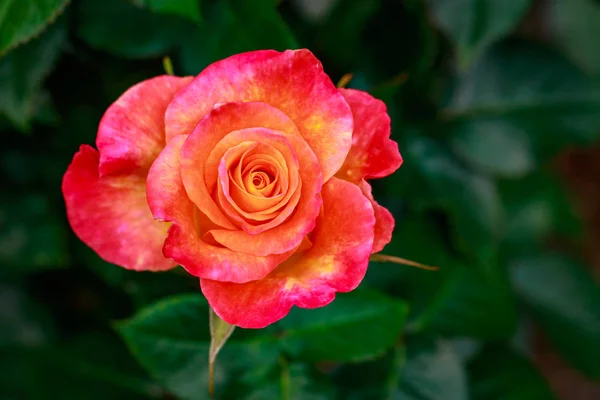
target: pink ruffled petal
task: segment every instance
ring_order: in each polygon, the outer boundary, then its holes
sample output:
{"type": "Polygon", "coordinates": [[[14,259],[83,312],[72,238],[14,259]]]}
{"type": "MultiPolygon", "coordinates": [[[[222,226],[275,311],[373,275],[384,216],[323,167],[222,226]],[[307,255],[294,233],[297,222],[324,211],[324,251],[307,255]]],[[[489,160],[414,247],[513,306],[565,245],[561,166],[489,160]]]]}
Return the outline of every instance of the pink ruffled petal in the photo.
{"type": "Polygon", "coordinates": [[[379,178],[389,175],[398,169],[403,161],[399,152],[397,143],[390,139],[390,121],[385,103],[360,90],[348,89],[339,89],[350,106],[354,119],[354,130],[352,138],[352,146],[342,167],[335,176],[356,183],[365,178],[379,178]]]}
{"type": "Polygon", "coordinates": [[[154,221],[146,200],[145,179],[141,174],[98,176],[99,156],[98,151],[84,144],[75,155],[63,179],[62,188],[65,199],[68,219],[74,231],[82,241],[92,248],[102,259],[128,269],[157,271],[169,269],[175,266],[175,262],[163,256],[162,247],[170,224],[154,221]]]}
{"type": "Polygon", "coordinates": [[[180,155],[187,137],[183,135],[170,141],[150,169],[148,176],[148,202],[156,218],[173,222],[164,244],[164,254],[179,263],[191,274],[203,278],[240,283],[262,278],[288,258],[294,250],[283,254],[259,257],[232,251],[229,249],[206,242],[202,238],[207,229],[214,228],[214,224],[202,213],[194,205],[188,198],[181,179],[180,168],[180,155]]]}
{"type": "Polygon", "coordinates": [[[167,140],[177,135],[191,133],[197,123],[219,103],[240,102],[261,102],[266,103],[280,110],[294,122],[301,134],[313,150],[321,165],[324,182],[334,175],[342,165],[352,144],[353,118],[347,103],[323,70],[321,64],[309,50],[288,50],[281,53],[273,51],[261,51],[239,54],[212,64],[199,74],[190,85],[177,94],[166,111],[167,140]]]}
{"type": "Polygon", "coordinates": [[[392,215],[387,209],[376,202],[372,195],[372,190],[370,184],[363,180],[358,184],[364,195],[370,200],[374,210],[375,221],[374,232],[373,253],[379,252],[391,241],[395,223],[395,221],[392,215]]]}
{"type": "Polygon", "coordinates": [[[360,187],[364,195],[371,201],[376,218],[374,243],[373,248],[374,253],[381,251],[387,243],[391,241],[392,232],[394,228],[394,218],[388,210],[378,204],[373,198],[370,185],[364,179],[379,178],[389,175],[399,168],[402,163],[402,158],[399,152],[397,143],[390,139],[390,121],[385,104],[381,101],[362,91],[350,89],[340,89],[351,108],[354,118],[353,144],[345,163],[335,176],[354,183],[360,187]]]}
{"type": "Polygon", "coordinates": [[[108,108],[100,122],[96,143],[98,149],[100,153],[100,176],[120,172],[125,172],[138,169],[148,169],[165,145],[165,125],[164,116],[168,105],[178,91],[192,81],[192,77],[177,77],[164,75],[143,81],[130,88],[122,95],[108,108]]]}
{"type": "Polygon", "coordinates": [[[372,249],[374,225],[375,221],[371,204],[356,185],[333,177],[323,188],[323,210],[314,232],[310,236],[313,245],[305,251],[297,253],[263,279],[241,284],[228,283],[205,279],[201,279],[201,288],[215,312],[226,322],[245,328],[262,328],[284,317],[294,305],[304,308],[314,308],[324,306],[333,300],[336,292],[347,292],[357,287],[365,275],[372,249]]]}

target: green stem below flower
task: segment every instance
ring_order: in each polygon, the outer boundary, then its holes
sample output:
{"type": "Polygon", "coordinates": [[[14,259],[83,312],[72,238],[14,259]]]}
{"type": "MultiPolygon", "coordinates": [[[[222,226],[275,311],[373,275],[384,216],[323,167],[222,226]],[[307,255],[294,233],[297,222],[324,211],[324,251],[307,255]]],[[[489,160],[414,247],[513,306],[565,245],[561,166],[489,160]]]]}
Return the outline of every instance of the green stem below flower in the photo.
{"type": "Polygon", "coordinates": [[[291,400],[291,379],[289,367],[288,362],[284,356],[280,356],[281,374],[280,382],[281,394],[281,400],[291,400]]]}
{"type": "Polygon", "coordinates": [[[209,351],[208,380],[208,389],[210,398],[214,400],[214,366],[217,355],[225,343],[231,335],[236,325],[229,324],[218,317],[211,307],[209,310],[209,323],[211,338],[209,351]]]}

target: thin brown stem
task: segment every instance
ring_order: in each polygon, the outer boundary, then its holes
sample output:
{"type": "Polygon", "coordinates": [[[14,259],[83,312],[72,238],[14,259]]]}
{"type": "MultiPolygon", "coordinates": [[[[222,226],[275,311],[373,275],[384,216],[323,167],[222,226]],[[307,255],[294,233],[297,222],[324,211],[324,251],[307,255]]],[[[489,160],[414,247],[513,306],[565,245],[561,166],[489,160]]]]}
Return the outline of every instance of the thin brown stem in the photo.
{"type": "Polygon", "coordinates": [[[353,74],[352,73],[348,73],[342,76],[342,77],[337,84],[337,88],[343,88],[352,80],[353,76],[353,74]]]}
{"type": "Polygon", "coordinates": [[[426,265],[409,260],[399,257],[381,254],[373,254],[370,258],[371,261],[378,262],[388,262],[392,263],[405,265],[431,271],[435,271],[439,270],[439,267],[426,265]]]}
{"type": "Polygon", "coordinates": [[[214,363],[209,363],[208,378],[208,389],[209,395],[211,399],[214,399],[214,363]]]}

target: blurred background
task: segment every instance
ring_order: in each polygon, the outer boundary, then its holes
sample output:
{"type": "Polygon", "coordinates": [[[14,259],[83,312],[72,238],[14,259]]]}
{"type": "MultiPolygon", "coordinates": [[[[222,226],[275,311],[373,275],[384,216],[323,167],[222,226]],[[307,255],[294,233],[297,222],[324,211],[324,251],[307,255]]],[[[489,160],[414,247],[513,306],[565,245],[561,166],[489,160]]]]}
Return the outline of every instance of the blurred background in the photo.
{"type": "Polygon", "coordinates": [[[195,280],[178,270],[166,273],[134,273],[104,262],[75,237],[68,225],[60,189],[61,177],[81,143],[94,144],[97,126],[105,109],[127,88],[144,79],[164,73],[162,58],[171,57],[176,75],[195,75],[212,62],[236,53],[258,49],[308,48],[315,53],[334,82],[350,72],[349,87],[365,90],[386,101],[392,120],[392,138],[399,142],[405,164],[394,175],[374,183],[375,197],[393,212],[397,222],[393,241],[383,253],[441,267],[437,273],[391,264],[373,263],[360,289],[317,311],[295,310],[281,322],[260,331],[238,329],[220,355],[216,371],[217,399],[344,399],[459,400],[600,399],[600,247],[600,105],[600,0],[0,0],[0,399],[207,399],[208,309],[195,280]]]}

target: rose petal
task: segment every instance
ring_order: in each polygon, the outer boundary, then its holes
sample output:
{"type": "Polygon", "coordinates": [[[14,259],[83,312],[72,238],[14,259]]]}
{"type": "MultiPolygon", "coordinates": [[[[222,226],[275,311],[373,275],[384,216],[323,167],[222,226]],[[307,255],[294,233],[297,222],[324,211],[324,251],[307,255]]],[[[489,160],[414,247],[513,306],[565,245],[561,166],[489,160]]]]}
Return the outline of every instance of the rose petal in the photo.
{"type": "Polygon", "coordinates": [[[154,218],[165,221],[170,221],[181,220],[187,217],[187,213],[183,212],[182,201],[181,197],[187,197],[185,191],[181,188],[180,165],[180,155],[181,149],[189,135],[181,135],[171,140],[167,145],[153,163],[147,175],[147,199],[149,207],[154,218]]]}
{"type": "Polygon", "coordinates": [[[218,164],[208,170],[205,165],[211,152],[224,137],[233,131],[259,127],[278,131],[288,135],[299,135],[294,123],[280,111],[264,103],[229,103],[214,109],[204,118],[200,121],[186,142],[182,150],[182,161],[181,168],[183,181],[190,199],[211,221],[224,228],[233,229],[238,229],[214,202],[212,195],[212,188],[207,187],[207,182],[215,182],[218,175],[218,164]]]}
{"type": "Polygon", "coordinates": [[[190,274],[203,278],[213,279],[228,282],[244,282],[263,278],[278,265],[290,256],[293,250],[285,254],[275,255],[264,257],[257,257],[237,252],[205,242],[201,238],[208,226],[214,226],[206,216],[196,209],[194,205],[188,198],[181,179],[180,168],[180,154],[187,136],[183,135],[171,140],[152,166],[148,174],[148,202],[156,218],[173,222],[164,244],[164,254],[181,264],[190,274]]]}
{"type": "Polygon", "coordinates": [[[242,187],[249,193],[259,197],[270,198],[276,196],[281,196],[287,191],[288,183],[288,170],[286,165],[282,165],[279,159],[263,154],[255,154],[244,158],[240,163],[232,175],[232,179],[237,186],[242,187]],[[272,178],[269,184],[268,180],[263,182],[259,186],[255,185],[253,181],[257,169],[269,169],[272,178]],[[242,165],[246,164],[242,172],[242,165]]]}
{"type": "Polygon", "coordinates": [[[90,146],[83,145],[75,156],[63,178],[62,189],[65,199],[68,219],[75,233],[103,259],[128,269],[157,271],[169,269],[175,266],[175,262],[163,256],[162,249],[169,224],[154,221],[146,200],[145,179],[141,174],[115,175],[99,177],[99,153],[90,146]]]}
{"type": "Polygon", "coordinates": [[[294,250],[282,254],[270,255],[264,257],[235,252],[227,248],[215,246],[202,240],[194,229],[194,206],[189,202],[187,210],[187,218],[182,221],[176,221],[169,230],[163,251],[165,255],[180,263],[189,273],[197,277],[216,280],[224,282],[232,282],[241,283],[263,278],[291,255],[294,250]]]}
{"type": "MultiPolygon", "coordinates": [[[[278,225],[286,219],[292,213],[300,198],[301,192],[301,182],[297,182],[296,190],[291,190],[285,194],[289,194],[285,201],[281,201],[266,210],[259,212],[249,213],[237,206],[239,199],[236,200],[224,187],[225,183],[219,186],[217,195],[220,205],[227,214],[238,223],[244,232],[251,235],[256,235],[278,225]]],[[[279,195],[277,201],[282,197],[279,195]]]]}
{"type": "MultiPolygon", "coordinates": [[[[300,196],[297,192],[300,188],[300,180],[298,175],[299,161],[289,140],[295,139],[298,146],[306,145],[300,136],[290,135],[287,139],[283,133],[263,128],[249,128],[232,132],[224,137],[211,152],[205,166],[206,170],[206,184],[209,191],[213,192],[212,185],[213,175],[211,171],[215,169],[219,171],[221,183],[218,188],[218,194],[219,204],[230,218],[236,221],[244,231],[250,234],[257,234],[280,224],[293,212],[300,196]],[[228,178],[225,164],[218,165],[216,161],[225,157],[227,152],[241,144],[248,141],[261,144],[255,148],[261,148],[266,151],[265,145],[271,146],[277,153],[269,153],[273,156],[279,158],[279,162],[283,164],[288,171],[288,177],[289,183],[287,191],[281,198],[274,199],[274,204],[262,210],[261,213],[272,215],[274,219],[265,223],[258,223],[251,221],[256,214],[249,210],[252,204],[249,200],[250,195],[234,199],[232,195],[237,191],[229,191],[228,178]]],[[[310,162],[310,156],[312,152],[308,149],[307,161],[310,162]]],[[[184,174],[184,186],[187,182],[184,174]]],[[[195,182],[190,182],[193,186],[195,182]]]]}
{"type": "Polygon", "coordinates": [[[285,252],[298,246],[301,242],[303,237],[309,233],[314,227],[322,201],[320,195],[322,183],[319,163],[309,146],[301,137],[292,135],[286,138],[294,150],[300,166],[299,172],[300,184],[295,196],[299,193],[298,200],[292,196],[287,207],[282,209],[281,213],[271,221],[259,226],[262,230],[254,229],[250,226],[245,227],[243,231],[217,229],[208,231],[215,241],[235,251],[258,255],[277,254],[285,252]]]}
{"type": "Polygon", "coordinates": [[[379,252],[391,241],[395,223],[394,217],[392,215],[387,209],[376,202],[372,195],[372,190],[370,184],[363,179],[358,185],[361,189],[364,195],[370,200],[374,210],[375,221],[374,232],[373,253],[379,252]]]}
{"type": "MultiPolygon", "coordinates": [[[[245,142],[251,142],[255,145],[247,149],[248,153],[242,154],[254,161],[264,156],[274,160],[276,164],[281,166],[286,175],[285,179],[289,182],[288,192],[281,196],[279,200],[275,198],[270,199],[263,197],[259,204],[253,205],[252,200],[257,196],[252,196],[238,184],[239,190],[232,191],[240,194],[239,201],[244,203],[248,208],[244,210],[249,213],[267,209],[282,201],[287,201],[298,185],[298,160],[288,140],[283,133],[263,128],[249,128],[232,132],[224,137],[211,152],[205,165],[206,171],[206,184],[211,194],[216,186],[217,174],[222,177],[227,170],[219,171],[227,152],[245,142]],[[246,192],[243,197],[240,192],[246,192]],[[261,205],[272,204],[266,207],[261,205]]],[[[230,157],[235,155],[230,152],[230,157]]],[[[241,177],[242,171],[238,171],[241,177]]],[[[238,204],[243,208],[244,204],[238,204]]],[[[239,161],[244,162],[244,158],[239,161]]]]}
{"type": "Polygon", "coordinates": [[[203,94],[195,89],[182,93],[167,109],[165,116],[167,124],[166,134],[167,142],[177,135],[191,133],[198,122],[218,104],[243,101],[260,101],[259,99],[251,100],[226,100],[233,95],[224,96],[220,99],[219,93],[222,89],[226,93],[230,93],[236,87],[243,85],[248,80],[248,76],[255,68],[255,64],[261,64],[280,55],[278,51],[271,50],[260,50],[239,54],[211,64],[196,77],[197,82],[194,86],[207,91],[203,94]],[[218,78],[212,82],[208,82],[208,77],[218,78]],[[243,69],[247,72],[239,73],[243,69]]]}
{"type": "Polygon", "coordinates": [[[323,187],[323,213],[311,238],[313,245],[306,251],[295,255],[263,279],[242,284],[225,283],[201,278],[201,289],[217,315],[227,322],[245,328],[262,328],[284,317],[294,305],[304,308],[314,308],[324,306],[333,300],[336,292],[347,292],[356,288],[365,275],[372,247],[374,218],[371,204],[356,185],[332,177],[323,187]]]}
{"type": "Polygon", "coordinates": [[[177,92],[192,81],[193,77],[176,77],[163,75],[143,81],[130,88],[122,95],[108,108],[100,122],[96,143],[98,149],[100,153],[100,176],[118,172],[123,172],[134,169],[148,169],[165,145],[165,133],[164,114],[169,103],[177,92]]]}
{"type": "MultiPolygon", "coordinates": [[[[283,174],[278,171],[275,181],[261,189],[256,188],[247,182],[251,178],[249,173],[247,177],[243,178],[240,171],[240,166],[238,165],[234,172],[227,175],[224,180],[229,179],[233,185],[230,185],[231,196],[231,200],[227,200],[224,193],[225,183],[223,182],[219,187],[218,193],[220,204],[231,201],[236,204],[244,203],[245,197],[251,197],[255,205],[257,212],[249,212],[239,209],[239,214],[249,222],[271,220],[277,215],[277,211],[269,212],[264,212],[269,208],[275,206],[278,211],[284,204],[280,204],[287,191],[287,174],[283,174]],[[281,175],[282,186],[278,175],[281,175]],[[276,188],[278,193],[273,193],[276,188]]],[[[245,222],[241,218],[240,223],[245,222]]],[[[240,163],[244,162],[243,158],[240,163]]]]}
{"type": "Polygon", "coordinates": [[[199,74],[190,85],[177,94],[166,111],[167,138],[182,134],[190,133],[199,120],[209,113],[217,103],[240,102],[264,102],[280,110],[292,119],[305,139],[316,154],[322,169],[324,182],[333,176],[342,165],[351,146],[353,122],[349,107],[330,79],[324,72],[321,64],[309,50],[290,50],[280,53],[273,51],[262,51],[239,54],[212,64],[199,74]]]}
{"type": "Polygon", "coordinates": [[[354,130],[352,140],[352,147],[343,165],[335,176],[358,184],[362,178],[379,178],[389,175],[399,168],[402,162],[402,158],[399,152],[397,143],[390,139],[390,121],[385,103],[360,90],[346,89],[339,89],[350,106],[354,117],[354,130]]]}
{"type": "MultiPolygon", "coordinates": [[[[269,144],[260,142],[243,142],[228,149],[222,158],[218,167],[220,187],[228,196],[229,200],[233,206],[246,216],[251,218],[255,215],[262,215],[265,211],[281,202],[283,195],[279,195],[271,197],[260,196],[258,191],[255,188],[254,193],[250,193],[247,186],[249,185],[252,190],[252,183],[244,182],[251,178],[243,179],[240,171],[239,179],[235,179],[232,175],[237,175],[235,172],[239,171],[246,158],[255,151],[262,152],[271,150],[277,152],[280,158],[284,158],[281,154],[269,144]],[[235,165],[235,170],[233,174],[231,170],[235,165]]],[[[276,164],[278,160],[273,160],[276,164]]],[[[286,163],[284,159],[280,161],[286,163]]],[[[262,154],[254,154],[259,156],[262,154]]]]}

